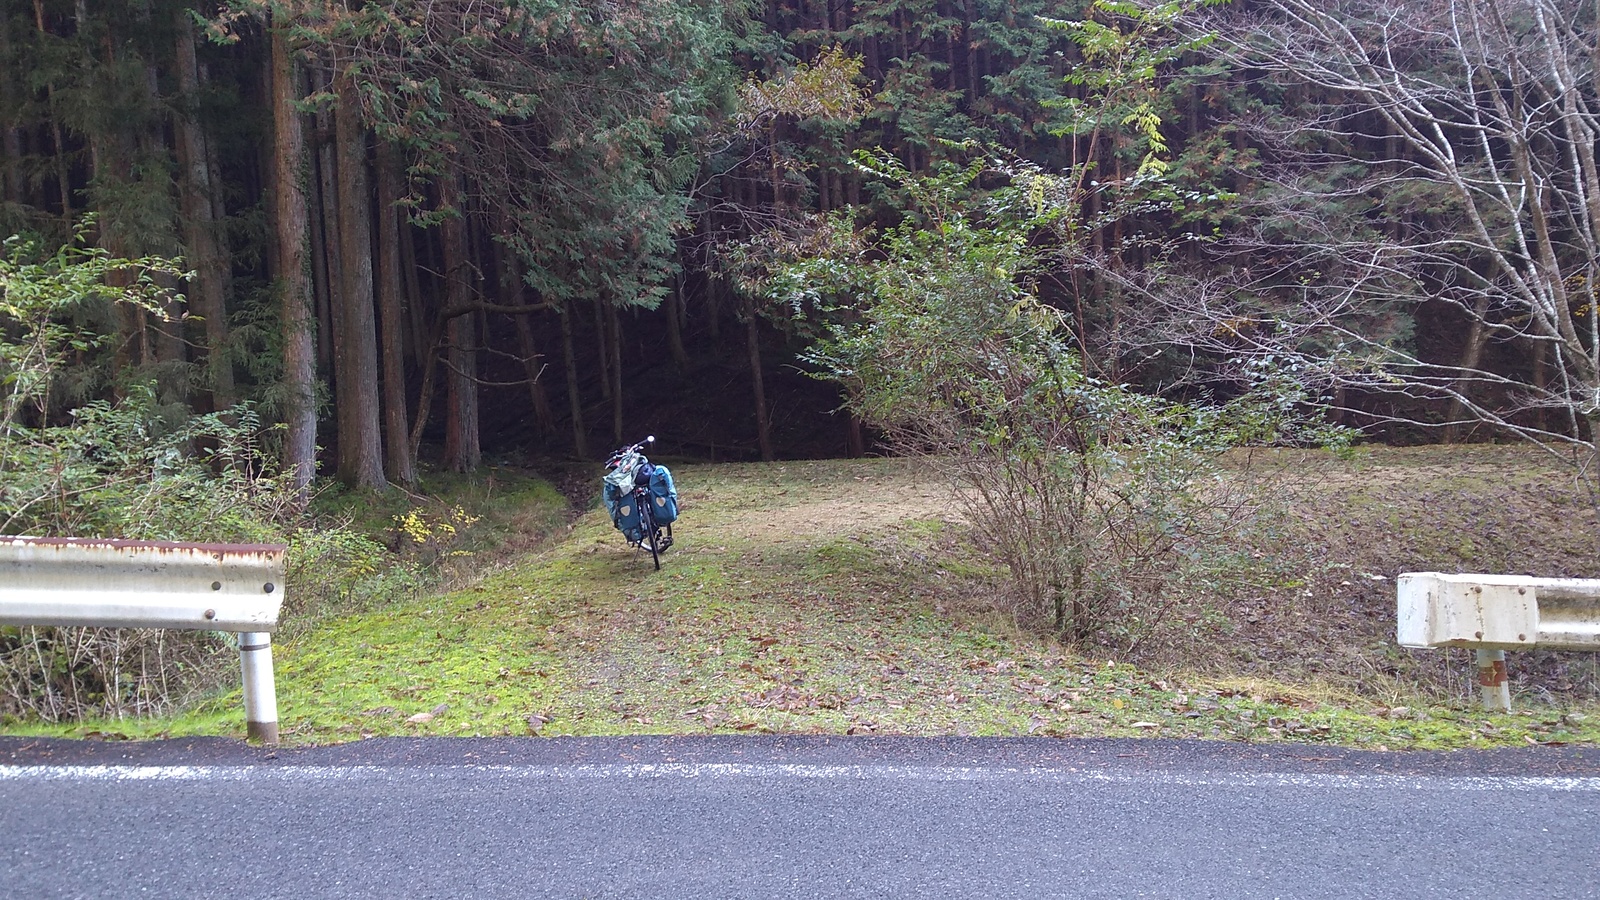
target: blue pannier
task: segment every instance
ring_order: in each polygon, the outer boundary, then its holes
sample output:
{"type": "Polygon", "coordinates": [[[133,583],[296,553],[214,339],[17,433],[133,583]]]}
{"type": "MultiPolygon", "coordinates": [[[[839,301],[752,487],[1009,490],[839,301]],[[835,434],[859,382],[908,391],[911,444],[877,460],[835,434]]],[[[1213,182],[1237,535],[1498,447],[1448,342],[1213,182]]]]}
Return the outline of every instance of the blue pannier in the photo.
{"type": "Polygon", "coordinates": [[[631,542],[639,542],[643,536],[640,520],[640,512],[631,491],[625,491],[608,482],[603,488],[603,500],[615,526],[631,542]]]}
{"type": "Polygon", "coordinates": [[[653,505],[654,518],[658,525],[665,525],[674,522],[678,516],[678,505],[676,489],[669,469],[661,465],[655,465],[650,480],[649,492],[653,505]]]}

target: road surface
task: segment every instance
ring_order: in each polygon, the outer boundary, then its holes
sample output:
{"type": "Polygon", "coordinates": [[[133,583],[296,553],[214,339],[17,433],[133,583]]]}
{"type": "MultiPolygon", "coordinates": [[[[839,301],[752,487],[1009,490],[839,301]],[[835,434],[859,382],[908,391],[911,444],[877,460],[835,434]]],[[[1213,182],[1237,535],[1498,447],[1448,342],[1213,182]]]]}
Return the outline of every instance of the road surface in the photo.
{"type": "Polygon", "coordinates": [[[690,897],[1175,897],[1600,897],[1600,750],[1560,747],[1477,754],[1382,754],[1292,745],[1254,746],[1189,742],[770,737],[729,738],[387,740],[273,752],[215,739],[122,745],[0,738],[0,895],[23,898],[112,897],[690,897]]]}

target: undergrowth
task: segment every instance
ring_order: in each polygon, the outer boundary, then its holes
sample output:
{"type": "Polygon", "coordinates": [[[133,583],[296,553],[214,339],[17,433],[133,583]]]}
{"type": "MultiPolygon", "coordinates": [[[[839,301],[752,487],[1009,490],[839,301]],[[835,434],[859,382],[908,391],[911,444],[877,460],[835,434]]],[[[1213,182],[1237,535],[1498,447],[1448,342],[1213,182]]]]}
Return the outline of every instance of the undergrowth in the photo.
{"type": "MultiPolygon", "coordinates": [[[[1589,683],[1578,678],[1562,689],[1561,671],[1526,653],[1512,661],[1516,714],[1491,716],[1474,708],[1470,668],[1458,657],[1392,649],[1392,580],[1397,568],[1446,568],[1451,559],[1408,556],[1377,535],[1352,557],[1374,581],[1311,554],[1280,559],[1242,596],[1195,599],[1169,644],[1150,643],[1130,658],[1109,650],[1075,651],[1012,620],[1002,587],[1005,571],[976,551],[941,497],[947,487],[883,460],[678,468],[683,515],[661,572],[625,545],[598,509],[583,515],[567,533],[557,511],[544,523],[563,536],[530,552],[477,550],[476,540],[506,540],[502,525],[464,535],[462,566],[450,590],[415,589],[386,601],[309,619],[281,635],[276,647],[283,737],[290,743],[323,743],[384,735],[567,735],[780,733],[1095,737],[1144,735],[1241,741],[1292,741],[1387,749],[1515,746],[1600,742],[1600,711],[1589,683]]],[[[1306,523],[1328,523],[1352,490],[1413,497],[1411,475],[1394,482],[1396,467],[1333,460],[1315,497],[1298,497],[1280,526],[1304,539],[1306,523]]],[[[241,734],[240,696],[232,691],[206,700],[181,717],[26,729],[34,733],[120,735],[241,734]]],[[[392,520],[391,499],[342,507],[328,497],[328,513],[373,525],[392,520]]],[[[493,494],[506,506],[461,504],[488,525],[496,515],[517,516],[525,495],[500,483],[493,494]]],[[[1567,668],[1587,665],[1586,656],[1561,655],[1567,668]]],[[[444,515],[458,502],[443,496],[432,509],[444,515]]],[[[547,488],[529,484],[531,496],[553,499],[547,488]]]]}

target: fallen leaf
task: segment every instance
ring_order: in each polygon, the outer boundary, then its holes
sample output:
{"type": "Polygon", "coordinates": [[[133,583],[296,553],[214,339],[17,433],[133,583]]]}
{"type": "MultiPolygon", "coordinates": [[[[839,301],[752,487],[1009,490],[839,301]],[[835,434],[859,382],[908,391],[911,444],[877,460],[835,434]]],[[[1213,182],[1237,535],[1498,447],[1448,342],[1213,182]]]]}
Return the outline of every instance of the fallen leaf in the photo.
{"type": "Polygon", "coordinates": [[[1143,722],[1138,722],[1132,723],[1131,727],[1145,729],[1159,728],[1161,724],[1153,722],[1141,721],[1143,722]]]}

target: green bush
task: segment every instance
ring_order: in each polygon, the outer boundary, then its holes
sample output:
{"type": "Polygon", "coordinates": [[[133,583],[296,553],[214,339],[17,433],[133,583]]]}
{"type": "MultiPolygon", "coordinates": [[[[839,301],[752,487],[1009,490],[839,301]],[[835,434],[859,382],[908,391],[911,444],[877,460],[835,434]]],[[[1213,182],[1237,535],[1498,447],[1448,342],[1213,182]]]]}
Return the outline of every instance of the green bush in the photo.
{"type": "Polygon", "coordinates": [[[1223,477],[1223,456],[1236,447],[1286,442],[1321,442],[1331,435],[1306,417],[1316,412],[1291,378],[1264,368],[1242,394],[1229,402],[1174,402],[1098,378],[1075,347],[1065,314],[1040,301],[1032,286],[1050,262],[1039,248],[1062,212],[1048,204],[1051,177],[1019,165],[977,166],[916,177],[881,156],[865,161],[912,200],[904,221],[880,236],[856,233],[835,219],[823,251],[781,265],[766,283],[769,294],[800,309],[821,307],[831,313],[827,335],[809,355],[825,375],[845,385],[850,410],[880,431],[886,444],[924,472],[946,476],[980,544],[1008,569],[1017,619],[1049,627],[1071,642],[1092,641],[1124,647],[1142,640],[1183,600],[1236,576],[1249,562],[1236,538],[1252,520],[1262,494],[1244,479],[1223,477]],[[981,177],[1006,183],[988,192],[976,190],[981,177]]]}
{"type": "Polygon", "coordinates": [[[289,568],[287,575],[288,589],[282,614],[285,629],[291,634],[329,617],[355,612],[398,597],[414,595],[423,584],[423,569],[409,560],[398,558],[387,548],[372,537],[354,530],[347,524],[298,529],[291,536],[287,553],[289,568]]]}
{"type": "MultiPolygon", "coordinates": [[[[391,558],[383,545],[343,524],[316,526],[305,514],[305,498],[275,464],[274,431],[249,404],[205,415],[158,401],[154,384],[124,380],[118,396],[69,403],[60,383],[103,384],[114,380],[92,372],[112,366],[109,339],[94,324],[116,321],[106,308],[128,303],[159,316],[166,284],[183,277],[177,260],[118,260],[84,243],[81,233],[76,243],[47,254],[36,244],[12,237],[0,259],[0,534],[241,543],[286,543],[290,549],[284,625],[291,630],[302,620],[363,606],[416,585],[414,567],[391,558]]],[[[56,721],[93,715],[116,716],[161,713],[213,690],[236,666],[232,635],[162,630],[0,627],[0,719],[25,717],[56,721]]]]}

